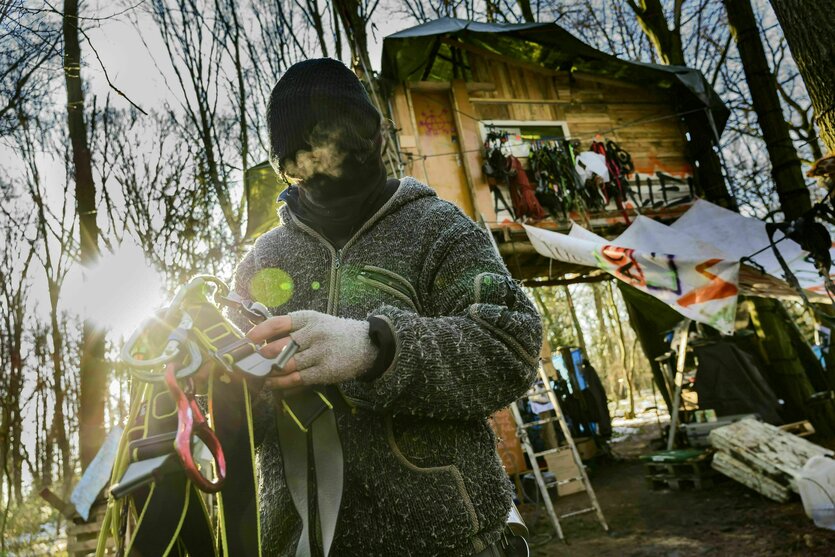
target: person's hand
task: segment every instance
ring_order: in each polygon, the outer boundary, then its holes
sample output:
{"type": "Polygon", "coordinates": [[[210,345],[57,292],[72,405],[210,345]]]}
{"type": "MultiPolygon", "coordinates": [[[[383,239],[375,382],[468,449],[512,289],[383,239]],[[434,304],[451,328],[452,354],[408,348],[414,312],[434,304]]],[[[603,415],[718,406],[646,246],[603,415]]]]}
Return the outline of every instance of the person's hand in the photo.
{"type": "Polygon", "coordinates": [[[291,389],[307,385],[335,384],[356,378],[371,367],[377,355],[377,349],[369,339],[369,325],[367,321],[340,318],[314,311],[297,311],[287,315],[272,317],[253,327],[247,334],[248,338],[258,344],[270,339],[258,352],[269,358],[276,357],[292,339],[299,345],[298,351],[281,370],[266,379],[265,386],[270,389],[291,389]]]}

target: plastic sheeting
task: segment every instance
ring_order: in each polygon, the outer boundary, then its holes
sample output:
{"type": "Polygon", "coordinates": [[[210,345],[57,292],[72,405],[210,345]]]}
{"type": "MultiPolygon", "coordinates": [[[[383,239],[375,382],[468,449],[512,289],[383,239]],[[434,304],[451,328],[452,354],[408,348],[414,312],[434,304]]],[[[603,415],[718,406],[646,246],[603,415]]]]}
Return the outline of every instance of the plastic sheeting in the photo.
{"type": "Polygon", "coordinates": [[[672,66],[626,61],[600,51],[586,44],[555,23],[500,24],[475,22],[452,18],[442,18],[390,35],[384,39],[382,58],[382,77],[395,82],[425,80],[450,81],[453,77],[453,65],[437,55],[450,47],[442,42],[451,38],[503,55],[555,70],[582,71],[617,79],[664,88],[674,88],[680,91],[681,111],[705,109],[712,117],[712,125],[718,135],[724,128],[730,112],[699,70],[681,66],[672,66]]]}
{"type": "MultiPolygon", "coordinates": [[[[779,279],[784,279],[782,269],[773,253],[764,221],[743,216],[699,199],[680,219],[670,226],[639,216],[618,238],[607,240],[574,223],[568,235],[528,226],[524,226],[533,246],[542,255],[566,262],[600,268],[626,283],[664,302],[684,316],[709,325],[726,334],[733,333],[739,287],[740,260],[748,258],[754,266],[779,279]]],[[[808,254],[796,243],[776,235],[777,247],[802,287],[815,294],[823,291],[822,281],[813,264],[806,260],[808,254]]],[[[766,291],[757,291],[757,295],[768,295],[766,291]]]]}

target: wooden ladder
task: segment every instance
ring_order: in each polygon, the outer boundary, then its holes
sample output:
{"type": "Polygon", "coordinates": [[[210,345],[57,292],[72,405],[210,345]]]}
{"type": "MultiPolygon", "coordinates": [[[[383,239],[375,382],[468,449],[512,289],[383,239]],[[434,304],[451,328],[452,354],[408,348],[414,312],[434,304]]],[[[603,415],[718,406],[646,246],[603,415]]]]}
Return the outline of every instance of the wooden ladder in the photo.
{"type": "Polygon", "coordinates": [[[559,540],[566,541],[560,522],[561,519],[594,512],[604,531],[608,532],[609,528],[586,472],[585,468],[561,409],[557,396],[550,386],[550,379],[547,375],[544,367],[540,364],[538,373],[544,387],[528,393],[510,406],[517,426],[517,434],[528,457],[549,518],[559,540]],[[589,499],[590,506],[558,515],[549,496],[549,488],[565,485],[580,480],[589,499]],[[546,482],[540,469],[537,458],[559,452],[570,451],[580,476],[566,478],[559,478],[546,482]],[[563,446],[536,452],[531,444],[527,431],[531,427],[553,423],[558,422],[567,444],[563,446]],[[522,418],[519,406],[520,402],[528,398],[546,393],[554,409],[556,417],[543,419],[525,423],[522,418]]]}

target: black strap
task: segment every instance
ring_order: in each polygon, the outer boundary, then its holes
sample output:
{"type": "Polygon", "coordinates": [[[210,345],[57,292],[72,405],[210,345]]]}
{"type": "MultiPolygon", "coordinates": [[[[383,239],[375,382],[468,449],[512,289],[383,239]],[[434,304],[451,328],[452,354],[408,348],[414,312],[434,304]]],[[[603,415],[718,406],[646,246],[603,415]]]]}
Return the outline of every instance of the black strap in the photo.
{"type": "Polygon", "coordinates": [[[226,481],[218,495],[219,511],[222,515],[221,545],[225,547],[226,555],[230,557],[238,556],[255,557],[260,556],[260,532],[256,482],[252,438],[252,424],[247,412],[248,402],[248,393],[247,384],[237,377],[230,382],[214,381],[213,388],[213,426],[215,433],[223,448],[226,459],[226,481]]]}

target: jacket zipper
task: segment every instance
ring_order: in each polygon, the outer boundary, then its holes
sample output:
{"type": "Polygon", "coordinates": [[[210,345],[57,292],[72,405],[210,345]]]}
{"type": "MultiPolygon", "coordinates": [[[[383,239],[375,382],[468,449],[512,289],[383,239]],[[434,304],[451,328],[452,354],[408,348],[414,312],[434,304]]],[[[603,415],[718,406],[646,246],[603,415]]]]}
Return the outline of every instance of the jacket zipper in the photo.
{"type": "Polygon", "coordinates": [[[332,297],[332,304],[328,311],[334,315],[336,315],[340,290],[340,272],[342,248],[335,250],[333,266],[334,266],[334,276],[332,282],[332,286],[331,290],[333,294],[332,296],[328,295],[330,300],[332,297]]]}
{"type": "Polygon", "coordinates": [[[301,229],[313,237],[317,239],[329,250],[332,260],[329,291],[328,294],[328,306],[326,312],[331,315],[336,315],[340,286],[339,282],[340,276],[340,270],[343,252],[350,246],[368,229],[383,216],[397,197],[401,190],[399,189],[372,217],[368,219],[352,237],[338,250],[323,236],[311,227],[301,222],[298,218],[294,216],[289,206],[286,208],[296,225],[301,229]]]}

